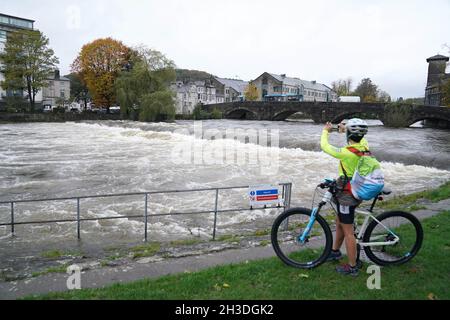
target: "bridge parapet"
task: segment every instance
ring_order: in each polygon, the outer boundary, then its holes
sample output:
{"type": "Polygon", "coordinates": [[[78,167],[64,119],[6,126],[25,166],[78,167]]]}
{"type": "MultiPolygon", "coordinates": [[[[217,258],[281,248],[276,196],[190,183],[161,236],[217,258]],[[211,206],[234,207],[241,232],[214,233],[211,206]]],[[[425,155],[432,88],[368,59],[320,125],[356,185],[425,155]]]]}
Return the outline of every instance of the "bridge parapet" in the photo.
{"type": "Polygon", "coordinates": [[[450,108],[445,107],[423,106],[417,106],[401,104],[365,103],[307,102],[249,102],[235,102],[203,106],[206,111],[211,112],[215,109],[220,110],[226,119],[242,119],[251,120],[282,121],[299,112],[312,119],[317,123],[324,123],[329,121],[335,123],[353,117],[359,117],[381,120],[385,126],[392,127],[407,127],[421,120],[432,120],[444,123],[450,128],[450,108]]]}

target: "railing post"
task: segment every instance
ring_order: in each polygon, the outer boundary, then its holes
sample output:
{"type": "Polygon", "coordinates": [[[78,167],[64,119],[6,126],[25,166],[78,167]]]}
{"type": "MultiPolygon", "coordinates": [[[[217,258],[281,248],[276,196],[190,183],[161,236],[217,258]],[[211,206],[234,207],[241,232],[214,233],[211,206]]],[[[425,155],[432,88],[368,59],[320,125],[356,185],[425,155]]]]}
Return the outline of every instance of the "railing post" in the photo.
{"type": "MultiPolygon", "coordinates": [[[[289,183],[285,185],[286,190],[285,192],[285,196],[284,200],[285,206],[284,210],[286,211],[290,209],[291,205],[291,197],[292,187],[292,183],[289,183]]],[[[284,223],[284,226],[281,227],[286,231],[288,230],[289,222],[289,218],[287,218],[284,223]]]]}
{"type": "Polygon", "coordinates": [[[214,226],[213,235],[213,241],[217,240],[216,239],[216,233],[217,223],[218,207],[218,203],[219,189],[216,189],[215,206],[214,226]]]}
{"type": "Polygon", "coordinates": [[[287,185],[286,183],[286,192],[285,196],[286,196],[284,200],[285,206],[285,210],[289,210],[291,208],[292,190],[292,183],[288,183],[287,185]]]}
{"type": "Polygon", "coordinates": [[[81,240],[81,229],[80,212],[80,198],[77,198],[77,236],[78,240],[81,240]]]}
{"type": "Polygon", "coordinates": [[[14,202],[11,202],[11,232],[14,237],[15,230],[14,213],[14,202]]]}
{"type": "Polygon", "coordinates": [[[144,219],[144,241],[147,242],[148,242],[148,194],[145,194],[145,202],[144,219]]]}

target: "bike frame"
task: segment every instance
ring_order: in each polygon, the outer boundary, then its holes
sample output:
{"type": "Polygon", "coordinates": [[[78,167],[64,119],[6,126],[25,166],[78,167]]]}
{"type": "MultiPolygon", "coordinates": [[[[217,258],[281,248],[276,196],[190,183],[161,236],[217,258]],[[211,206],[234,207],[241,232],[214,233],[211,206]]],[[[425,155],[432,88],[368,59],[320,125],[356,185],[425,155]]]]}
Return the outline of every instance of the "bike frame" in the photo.
{"type": "MultiPolygon", "coordinates": [[[[356,209],[355,214],[365,215],[366,217],[358,234],[356,238],[357,243],[360,247],[381,246],[392,246],[398,243],[400,239],[395,233],[382,223],[374,216],[373,211],[376,201],[375,199],[370,210],[356,209]],[[374,220],[393,236],[394,236],[395,240],[386,242],[371,242],[367,243],[362,241],[363,236],[372,219],[374,220]]],[[[335,208],[332,202],[333,196],[328,190],[324,196],[318,207],[312,209],[311,217],[307,227],[303,233],[303,234],[299,236],[298,241],[303,244],[308,238],[314,224],[320,211],[325,205],[329,203],[337,215],[338,210],[335,208]]],[[[357,230],[357,224],[355,221],[355,227],[357,230]]],[[[376,237],[374,240],[378,240],[376,237]]]]}

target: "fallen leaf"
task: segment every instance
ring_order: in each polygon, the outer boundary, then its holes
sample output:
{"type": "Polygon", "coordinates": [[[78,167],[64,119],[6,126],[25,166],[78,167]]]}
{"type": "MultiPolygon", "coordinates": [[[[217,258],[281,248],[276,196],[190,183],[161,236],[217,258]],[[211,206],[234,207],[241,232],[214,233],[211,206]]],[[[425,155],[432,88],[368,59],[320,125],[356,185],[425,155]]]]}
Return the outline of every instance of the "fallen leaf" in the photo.
{"type": "Polygon", "coordinates": [[[438,300],[437,296],[432,293],[431,292],[428,296],[428,299],[431,300],[438,300]]]}
{"type": "Polygon", "coordinates": [[[409,269],[409,272],[412,273],[418,273],[419,271],[419,269],[415,267],[413,267],[409,269]]]}
{"type": "Polygon", "coordinates": [[[300,278],[309,278],[309,275],[305,274],[300,274],[300,278]]]}
{"type": "Polygon", "coordinates": [[[225,288],[230,288],[230,285],[226,283],[224,283],[223,286],[225,288]]]}

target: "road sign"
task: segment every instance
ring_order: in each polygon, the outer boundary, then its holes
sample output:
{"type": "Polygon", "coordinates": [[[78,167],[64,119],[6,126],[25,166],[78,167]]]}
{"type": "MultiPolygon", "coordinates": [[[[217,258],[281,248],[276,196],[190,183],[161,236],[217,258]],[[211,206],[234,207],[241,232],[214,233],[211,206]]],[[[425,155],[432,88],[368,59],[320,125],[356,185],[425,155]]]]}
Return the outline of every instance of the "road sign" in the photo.
{"type": "Polygon", "coordinates": [[[251,186],[249,189],[249,194],[250,206],[253,207],[273,205],[280,205],[280,196],[278,186],[264,185],[259,185],[257,186],[251,186]]]}

